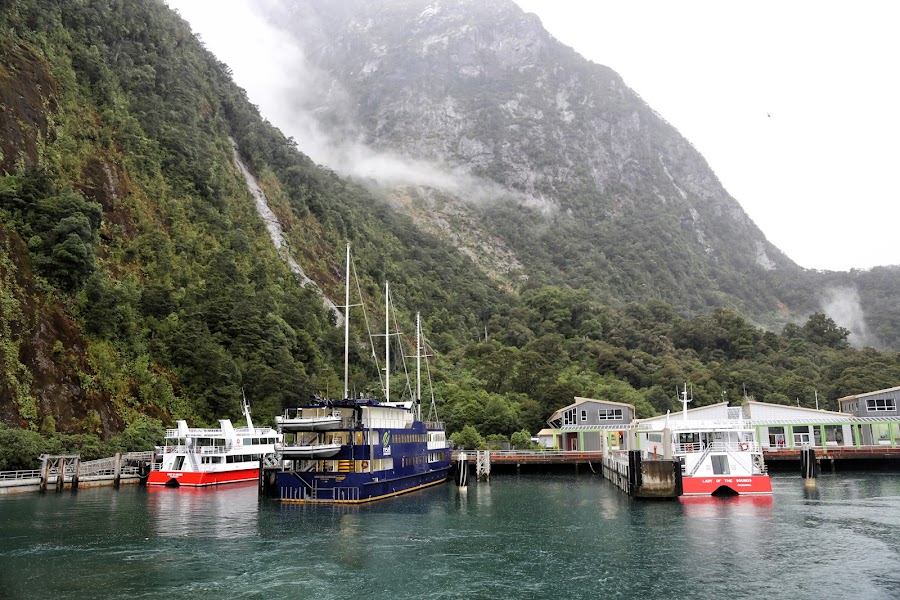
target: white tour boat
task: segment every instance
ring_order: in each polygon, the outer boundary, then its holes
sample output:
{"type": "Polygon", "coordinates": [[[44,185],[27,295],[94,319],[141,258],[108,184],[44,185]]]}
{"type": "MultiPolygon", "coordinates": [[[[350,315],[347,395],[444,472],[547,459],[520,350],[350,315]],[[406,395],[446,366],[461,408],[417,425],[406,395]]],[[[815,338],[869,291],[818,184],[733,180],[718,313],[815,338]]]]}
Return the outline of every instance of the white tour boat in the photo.
{"type": "Polygon", "coordinates": [[[735,495],[749,495],[772,494],[771,482],[765,465],[761,446],[755,441],[753,429],[749,428],[740,416],[732,419],[707,421],[688,418],[687,403],[689,402],[686,387],[683,396],[683,415],[681,419],[655,419],[650,429],[638,431],[639,445],[644,458],[672,457],[682,463],[683,496],[735,495]]]}
{"type": "Polygon", "coordinates": [[[154,464],[147,481],[147,485],[186,486],[209,486],[256,480],[258,476],[260,460],[274,455],[276,443],[280,443],[282,436],[270,427],[254,427],[250,415],[249,405],[244,398],[242,405],[247,425],[236,429],[228,419],[219,420],[220,428],[189,428],[184,420],[177,421],[177,428],[166,430],[166,444],[162,449],[162,463],[154,464]]]}

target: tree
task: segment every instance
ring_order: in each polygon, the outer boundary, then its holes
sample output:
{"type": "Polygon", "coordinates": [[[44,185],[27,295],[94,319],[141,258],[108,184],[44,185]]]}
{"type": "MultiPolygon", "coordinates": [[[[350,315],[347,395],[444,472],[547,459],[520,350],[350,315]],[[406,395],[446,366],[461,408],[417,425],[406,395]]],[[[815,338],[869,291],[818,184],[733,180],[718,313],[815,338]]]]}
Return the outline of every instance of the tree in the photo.
{"type": "Polygon", "coordinates": [[[451,434],[451,441],[456,448],[477,450],[486,448],[485,440],[472,425],[466,425],[461,431],[451,434]]]}
{"type": "Polygon", "coordinates": [[[514,449],[519,449],[523,450],[532,449],[536,446],[532,441],[530,432],[527,430],[522,430],[513,433],[510,438],[511,447],[514,449]]]}
{"type": "Polygon", "coordinates": [[[832,319],[823,313],[813,313],[809,318],[802,328],[805,339],[811,343],[838,349],[848,348],[848,342],[849,330],[843,327],[838,326],[832,319]]]}

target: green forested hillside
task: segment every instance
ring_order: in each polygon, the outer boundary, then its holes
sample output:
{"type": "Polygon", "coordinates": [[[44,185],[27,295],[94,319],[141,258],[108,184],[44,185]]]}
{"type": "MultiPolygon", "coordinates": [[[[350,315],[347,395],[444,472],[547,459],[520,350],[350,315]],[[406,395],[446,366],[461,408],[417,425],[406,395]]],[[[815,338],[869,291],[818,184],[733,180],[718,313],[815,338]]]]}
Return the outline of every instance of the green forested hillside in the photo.
{"type": "MultiPolygon", "coordinates": [[[[846,348],[846,333],[821,314],[778,335],[759,331],[734,312],[722,309],[686,321],[665,303],[605,305],[590,293],[534,280],[514,294],[500,288],[449,244],[429,235],[358,184],[315,165],[263,118],[230,78],[228,68],[203,49],[184,22],[160,1],[14,0],[0,3],[0,360],[0,469],[25,467],[42,451],[72,450],[89,459],[117,449],[145,448],[161,440],[162,428],[180,417],[199,425],[237,414],[242,388],[261,423],[312,393],[340,394],[343,338],[314,289],[303,287],[276,252],[233,158],[233,146],[258,178],[285,230],[295,258],[332,299],[342,299],[343,246],[352,243],[367,302],[380,307],[382,282],[389,279],[407,324],[420,309],[437,356],[434,376],[441,415],[455,432],[471,424],[483,435],[509,435],[524,428],[534,432],[551,412],[578,394],[634,403],[642,417],[672,407],[675,386],[690,381],[699,404],[739,399],[745,391],[758,399],[810,405],[814,389],[831,403],[840,395],[896,385],[900,375],[898,355],[846,348]]],[[[357,326],[352,359],[352,388],[375,388],[377,379],[357,326]]],[[[635,263],[635,278],[656,276],[635,263]]]]}

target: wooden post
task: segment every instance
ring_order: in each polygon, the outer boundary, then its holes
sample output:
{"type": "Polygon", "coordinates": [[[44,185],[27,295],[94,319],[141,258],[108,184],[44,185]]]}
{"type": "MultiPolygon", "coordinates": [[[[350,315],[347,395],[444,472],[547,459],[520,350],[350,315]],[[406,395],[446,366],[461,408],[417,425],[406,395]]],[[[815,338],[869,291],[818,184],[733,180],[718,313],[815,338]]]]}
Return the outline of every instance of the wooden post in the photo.
{"type": "Polygon", "coordinates": [[[76,492],[79,484],[80,468],[80,456],[76,456],[74,459],[74,468],[73,475],[71,481],[71,491],[76,492]]]}
{"type": "Polygon", "coordinates": [[[805,484],[809,487],[815,487],[818,474],[818,466],[815,454],[815,449],[805,444],[801,450],[801,473],[805,484]]]}
{"type": "Polygon", "coordinates": [[[120,485],[121,471],[121,462],[122,454],[117,452],[114,458],[114,478],[113,482],[114,488],[118,489],[120,485]]]}
{"type": "Polygon", "coordinates": [[[50,458],[46,455],[42,455],[41,458],[42,464],[41,468],[40,487],[40,492],[46,492],[49,478],[49,474],[50,466],[48,458],[50,458]]]}
{"type": "Polygon", "coordinates": [[[60,457],[57,468],[58,468],[58,475],[56,485],[56,491],[59,492],[63,491],[64,487],[65,471],[66,460],[65,457],[60,457]]]}

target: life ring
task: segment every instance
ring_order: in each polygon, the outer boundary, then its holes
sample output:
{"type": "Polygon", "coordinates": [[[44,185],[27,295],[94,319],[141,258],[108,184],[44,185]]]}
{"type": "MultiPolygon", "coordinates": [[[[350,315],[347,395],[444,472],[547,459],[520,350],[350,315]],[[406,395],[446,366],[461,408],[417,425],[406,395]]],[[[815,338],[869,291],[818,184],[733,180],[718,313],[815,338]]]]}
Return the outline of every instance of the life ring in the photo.
{"type": "Polygon", "coordinates": [[[749,444],[746,442],[742,442],[741,441],[740,446],[741,451],[747,451],[749,448],[749,444]]]}
{"type": "Polygon", "coordinates": [[[364,471],[368,469],[369,463],[368,461],[364,460],[362,462],[362,468],[364,471]]]}
{"type": "Polygon", "coordinates": [[[688,452],[692,452],[694,451],[693,444],[686,444],[685,447],[685,451],[688,452]]]}

